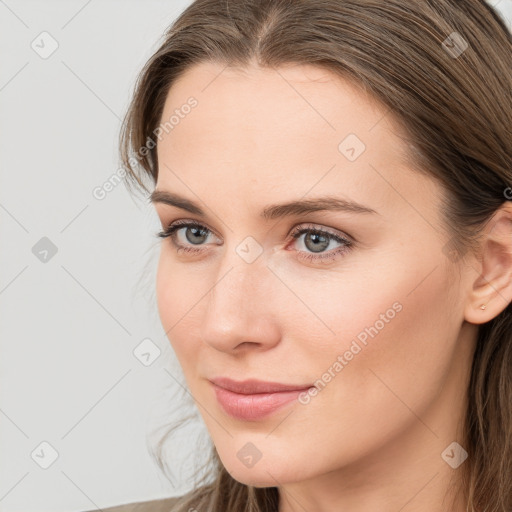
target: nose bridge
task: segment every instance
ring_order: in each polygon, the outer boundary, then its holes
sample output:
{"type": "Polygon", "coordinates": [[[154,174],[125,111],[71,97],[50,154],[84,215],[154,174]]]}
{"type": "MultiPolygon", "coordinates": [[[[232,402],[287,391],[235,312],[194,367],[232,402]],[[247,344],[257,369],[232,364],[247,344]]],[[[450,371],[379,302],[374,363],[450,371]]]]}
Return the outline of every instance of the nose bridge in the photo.
{"type": "Polygon", "coordinates": [[[219,265],[216,284],[212,290],[212,299],[216,298],[226,302],[225,307],[242,303],[248,306],[253,300],[257,304],[258,298],[268,285],[271,274],[266,266],[266,254],[262,245],[250,235],[241,240],[227,242],[226,250],[219,265]],[[220,290],[216,289],[220,284],[220,290]]]}
{"type": "Polygon", "coordinates": [[[274,343],[277,338],[276,327],[272,319],[273,311],[269,299],[272,276],[262,256],[249,263],[234,252],[229,257],[225,256],[219,267],[215,283],[206,296],[207,304],[201,328],[203,340],[209,344],[220,350],[229,350],[244,342],[249,342],[268,345],[274,343]]]}
{"type": "Polygon", "coordinates": [[[243,260],[235,253],[233,257],[226,258],[224,263],[220,266],[216,281],[209,295],[208,309],[217,316],[223,315],[227,320],[232,317],[243,320],[246,314],[260,309],[258,306],[263,297],[269,272],[262,260],[248,263],[243,260]]]}

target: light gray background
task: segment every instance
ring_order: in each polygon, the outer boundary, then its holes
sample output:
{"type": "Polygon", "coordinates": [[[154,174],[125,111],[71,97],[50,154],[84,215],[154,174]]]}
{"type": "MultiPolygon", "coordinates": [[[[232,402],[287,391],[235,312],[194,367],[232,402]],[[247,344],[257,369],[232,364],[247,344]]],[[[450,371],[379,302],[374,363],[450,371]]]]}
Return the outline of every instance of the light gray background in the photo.
{"type": "MultiPolygon", "coordinates": [[[[176,474],[172,482],[165,479],[152,461],[146,439],[149,430],[166,423],[185,402],[181,373],[159,321],[154,294],[154,278],[158,253],[156,213],[141,200],[133,200],[122,183],[99,200],[92,193],[118,171],[117,135],[138,71],[157,47],[164,30],[191,1],[187,0],[159,1],[96,0],[56,1],[0,0],[0,35],[3,63],[0,67],[0,97],[2,128],[0,144],[1,164],[0,214],[3,243],[0,258],[1,355],[0,366],[0,512],[79,511],[182,494],[189,489],[197,437],[207,435],[199,420],[189,436],[168,444],[168,459],[176,474]],[[147,337],[162,353],[147,367],[132,351],[147,337]],[[40,467],[51,460],[51,448],[40,443],[48,442],[59,455],[47,469],[40,467]],[[48,238],[58,251],[46,254],[43,237],[48,238]],[[46,59],[39,55],[55,44],[59,47],[46,59]]],[[[512,28],[512,0],[496,0],[489,2],[498,7],[512,28]]]]}

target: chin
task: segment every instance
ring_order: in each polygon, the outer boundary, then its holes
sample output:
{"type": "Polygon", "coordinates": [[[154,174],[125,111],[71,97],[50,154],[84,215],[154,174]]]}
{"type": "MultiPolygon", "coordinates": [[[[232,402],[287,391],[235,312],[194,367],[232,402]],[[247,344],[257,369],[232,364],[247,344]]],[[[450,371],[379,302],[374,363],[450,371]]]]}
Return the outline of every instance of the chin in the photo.
{"type": "Polygon", "coordinates": [[[262,488],[271,487],[275,487],[279,485],[291,483],[296,481],[298,476],[292,467],[281,466],[278,459],[271,457],[266,460],[261,459],[252,467],[245,467],[238,459],[235,454],[234,458],[229,457],[227,461],[222,463],[233,479],[245,485],[262,488]]]}
{"type": "Polygon", "coordinates": [[[227,468],[231,476],[237,481],[245,485],[261,488],[274,487],[278,486],[276,479],[279,483],[279,485],[283,482],[272,473],[272,476],[265,471],[261,469],[254,473],[255,468],[240,470],[238,467],[236,471],[230,471],[230,468],[227,468]]]}

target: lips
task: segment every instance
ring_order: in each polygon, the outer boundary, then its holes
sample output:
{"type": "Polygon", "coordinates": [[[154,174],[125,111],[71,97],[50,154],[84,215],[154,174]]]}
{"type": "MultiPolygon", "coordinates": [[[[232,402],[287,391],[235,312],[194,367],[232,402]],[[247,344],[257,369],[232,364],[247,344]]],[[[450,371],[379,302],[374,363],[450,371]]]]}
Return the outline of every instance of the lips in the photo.
{"type": "Polygon", "coordinates": [[[239,382],[226,378],[217,378],[210,381],[214,389],[216,397],[224,412],[238,420],[249,421],[256,421],[262,419],[289,404],[297,400],[300,394],[313,386],[291,385],[250,379],[245,381],[239,382]]]}
{"type": "Polygon", "coordinates": [[[211,382],[217,386],[239,394],[248,394],[271,393],[289,391],[300,391],[305,390],[311,387],[311,385],[291,385],[273,382],[250,379],[243,381],[235,381],[231,379],[223,377],[211,379],[211,382]]]}

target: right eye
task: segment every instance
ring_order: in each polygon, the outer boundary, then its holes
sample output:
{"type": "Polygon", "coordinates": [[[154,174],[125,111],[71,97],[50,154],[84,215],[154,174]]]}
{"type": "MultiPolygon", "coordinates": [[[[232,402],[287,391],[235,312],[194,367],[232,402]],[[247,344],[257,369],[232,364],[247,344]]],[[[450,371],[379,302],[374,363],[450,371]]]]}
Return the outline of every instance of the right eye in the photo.
{"type": "Polygon", "coordinates": [[[203,250],[198,248],[193,248],[188,245],[176,241],[178,233],[182,229],[186,232],[191,233],[191,235],[186,237],[192,245],[205,245],[200,243],[196,244],[195,241],[201,242],[208,234],[208,233],[213,234],[208,228],[196,222],[184,221],[176,221],[155,235],[162,238],[170,238],[178,253],[183,251],[186,252],[197,253],[203,250]],[[192,239],[197,238],[197,241],[192,239]]]}

